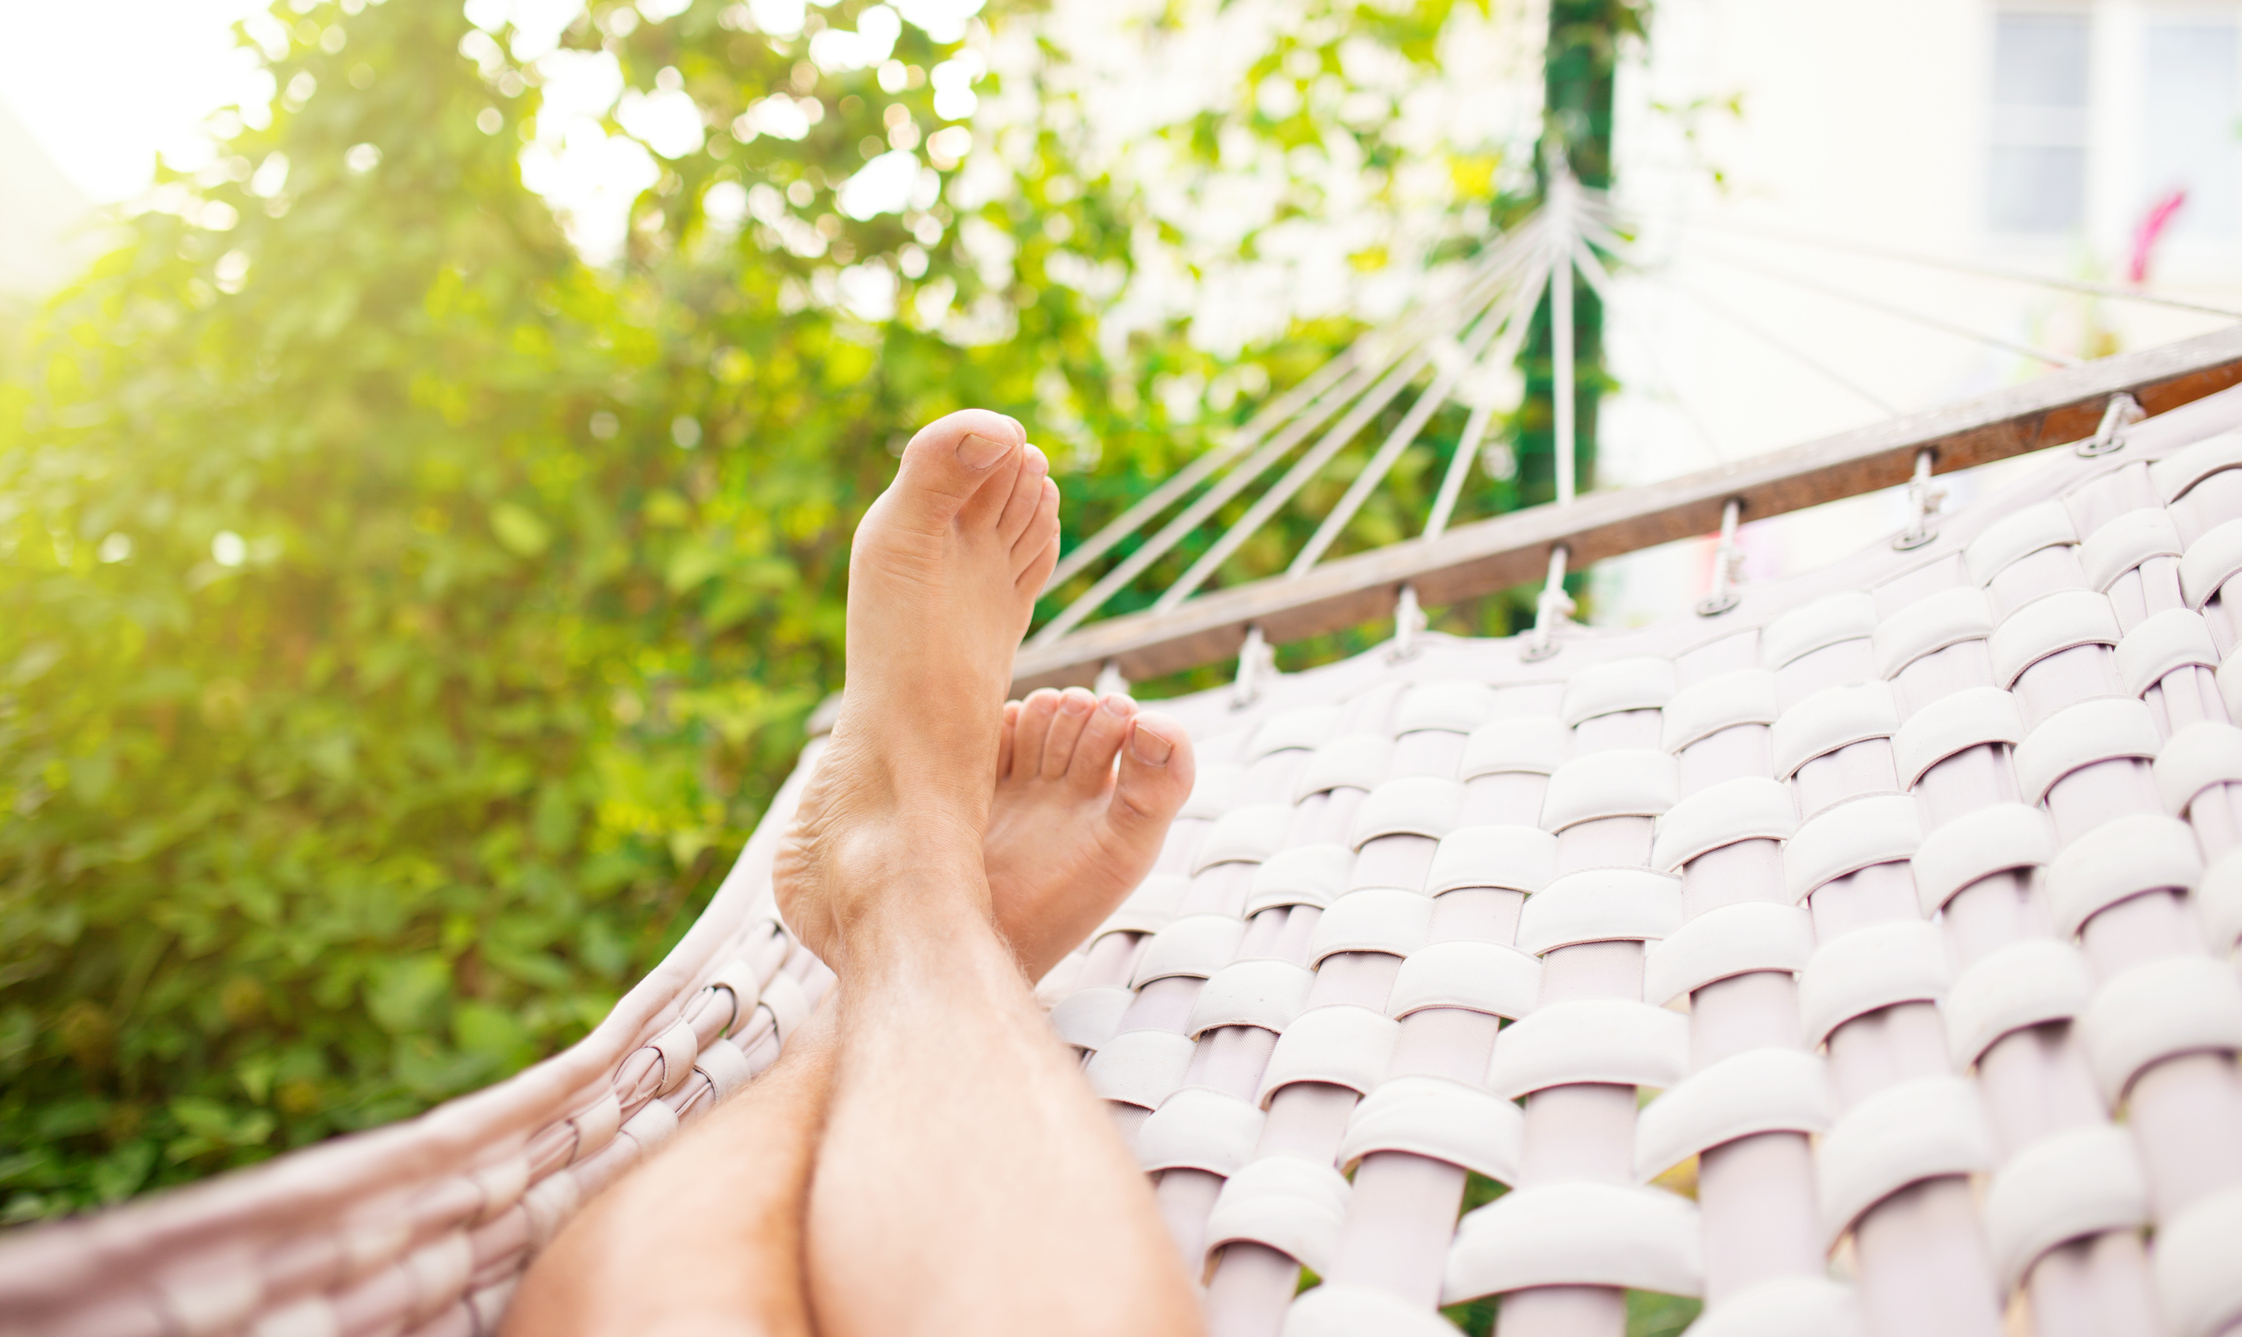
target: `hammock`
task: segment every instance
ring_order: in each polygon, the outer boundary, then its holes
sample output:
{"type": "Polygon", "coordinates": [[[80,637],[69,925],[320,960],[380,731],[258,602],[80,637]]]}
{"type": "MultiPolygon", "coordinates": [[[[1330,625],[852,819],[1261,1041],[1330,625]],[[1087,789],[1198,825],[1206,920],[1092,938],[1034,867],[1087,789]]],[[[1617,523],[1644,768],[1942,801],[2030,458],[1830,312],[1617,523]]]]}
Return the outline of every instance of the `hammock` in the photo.
{"type": "MultiPolygon", "coordinates": [[[[1925,476],[1909,531],[1829,570],[1739,592],[1725,574],[1698,615],[1625,633],[1570,625],[1554,578],[1536,631],[1503,641],[1433,636],[1401,616],[1395,644],[1319,670],[1277,675],[1248,645],[1237,686],[1161,703],[1193,733],[1202,774],[1153,875],[1037,990],[1149,1175],[1219,1334],[1452,1334],[1439,1306],[1500,1295],[1505,1331],[1618,1332],[1625,1290],[1704,1297],[1696,1335],[1994,1332],[2017,1297],[2047,1315],[2098,1313],[2109,1330],[2209,1335],[2242,1318],[2242,992],[2231,957],[2242,925],[2242,415],[2242,390],[2226,390],[2128,427],[2114,410],[2097,436],[1961,516],[1937,517],[1925,476]]],[[[494,1087],[404,1122],[110,1212],[22,1231],[0,1244],[0,1333],[490,1334],[527,1263],[586,1199],[770,1064],[834,978],[779,923],[768,888],[771,853],[821,745],[813,741],[700,922],[586,1041],[494,1087]]],[[[1041,672],[1087,663],[1060,632],[1041,672]]],[[[1643,515],[1701,502],[1617,495],[1643,515]]]]}

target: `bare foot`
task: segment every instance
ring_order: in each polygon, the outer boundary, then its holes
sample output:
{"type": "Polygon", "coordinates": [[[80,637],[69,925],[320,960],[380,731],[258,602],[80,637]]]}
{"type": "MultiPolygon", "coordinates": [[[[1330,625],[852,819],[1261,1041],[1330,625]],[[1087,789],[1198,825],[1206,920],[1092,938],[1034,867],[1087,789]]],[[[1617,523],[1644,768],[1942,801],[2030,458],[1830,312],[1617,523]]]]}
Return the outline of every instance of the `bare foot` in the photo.
{"type": "Polygon", "coordinates": [[[983,846],[995,920],[1029,979],[1038,979],[1087,936],[1150,871],[1171,821],[1191,790],[1195,767],[1189,737],[1181,725],[1159,714],[1141,713],[1132,698],[1114,693],[1101,699],[1079,687],[1060,692],[1045,688],[1006,706],[994,797],[983,846]]]}
{"type": "Polygon", "coordinates": [[[777,854],[773,872],[780,911],[809,948],[846,976],[855,946],[887,935],[918,936],[932,917],[959,912],[985,919],[990,912],[979,847],[989,814],[1012,659],[1058,550],[1057,489],[1042,453],[1027,445],[1018,422],[985,410],[964,410],[923,428],[906,447],[895,481],[869,509],[852,543],[846,633],[846,696],[828,746],[777,854]],[[897,887],[926,888],[925,896],[896,896],[897,887]],[[955,905],[930,902],[937,894],[961,899],[955,905]]]}

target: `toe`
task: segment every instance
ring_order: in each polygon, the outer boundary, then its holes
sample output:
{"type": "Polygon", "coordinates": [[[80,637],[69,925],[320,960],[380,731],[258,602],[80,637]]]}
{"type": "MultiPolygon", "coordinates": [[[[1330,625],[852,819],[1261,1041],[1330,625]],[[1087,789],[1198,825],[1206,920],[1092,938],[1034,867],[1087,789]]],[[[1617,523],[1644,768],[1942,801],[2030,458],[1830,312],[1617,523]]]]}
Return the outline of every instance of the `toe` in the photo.
{"type": "Polygon", "coordinates": [[[1060,695],[1055,689],[1043,688],[1030,693],[1020,704],[1014,741],[1013,764],[1009,773],[1015,781],[1033,780],[1039,775],[1047,738],[1059,707],[1060,695]]]}
{"type": "Polygon", "coordinates": [[[1016,754],[1015,739],[1022,708],[1021,702],[1014,700],[1005,703],[1000,734],[998,762],[995,775],[1000,783],[1009,777],[1016,754]]]}
{"type": "Polygon", "coordinates": [[[1105,696],[1091,716],[1076,744],[1067,772],[1068,783],[1089,792],[1100,791],[1112,775],[1114,760],[1131,732],[1137,712],[1136,702],[1125,694],[1113,693],[1105,696]]]}
{"type": "Polygon", "coordinates": [[[1040,773],[1046,780],[1057,780],[1066,774],[1079,740],[1097,705],[1096,697],[1084,688],[1070,687],[1059,696],[1058,709],[1045,742],[1040,773]]]}
{"type": "Polygon", "coordinates": [[[1045,586],[1057,564],[1060,552],[1060,546],[1055,536],[1037,557],[1015,579],[1015,593],[1028,602],[1031,622],[1034,602],[1041,597],[1045,586]]]}
{"type": "Polygon", "coordinates": [[[1011,494],[997,523],[998,536],[1009,548],[1015,545],[1037,519],[1049,474],[1048,460],[1040,449],[1030,444],[1024,447],[1022,462],[1011,494]]]}
{"type": "Polygon", "coordinates": [[[1136,716],[1127,745],[1121,750],[1119,773],[1110,819],[1118,826],[1156,834],[1164,830],[1190,793],[1195,774],[1195,759],[1187,731],[1171,717],[1147,711],[1136,716]]]}
{"type": "Polygon", "coordinates": [[[1015,567],[1022,566],[1050,541],[1056,539],[1060,531],[1058,514],[1061,497],[1058,485],[1046,472],[1033,486],[1028,497],[1029,505],[1023,509],[1024,521],[1011,543],[1015,567]]]}
{"type": "Polygon", "coordinates": [[[912,509],[921,519],[944,524],[958,517],[996,477],[1005,477],[1007,490],[999,495],[1000,504],[1009,500],[1011,479],[1006,463],[1017,466],[1025,441],[1019,425],[1007,417],[986,410],[970,409],[954,412],[922,428],[906,446],[891,493],[898,499],[895,504],[912,509]]]}

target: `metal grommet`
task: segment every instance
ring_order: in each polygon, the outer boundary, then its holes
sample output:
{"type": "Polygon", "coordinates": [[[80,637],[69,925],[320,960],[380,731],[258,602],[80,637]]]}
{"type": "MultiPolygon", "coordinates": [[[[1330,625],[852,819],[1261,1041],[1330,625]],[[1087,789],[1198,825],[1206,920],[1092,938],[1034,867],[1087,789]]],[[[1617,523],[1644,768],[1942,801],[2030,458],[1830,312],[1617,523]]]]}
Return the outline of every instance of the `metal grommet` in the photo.
{"type": "Polygon", "coordinates": [[[2111,398],[2093,437],[2077,444],[2076,452],[2080,457],[2091,458],[2113,453],[2124,448],[2126,442],[2125,427],[2146,417],[2145,411],[2130,393],[2121,392],[2111,398]]]}
{"type": "Polygon", "coordinates": [[[1932,480],[1933,452],[1927,448],[1918,452],[1912,477],[1906,486],[1909,499],[1915,513],[1914,521],[1891,541],[1896,551],[1909,551],[1929,544],[1938,537],[1937,513],[1945,496],[1944,489],[1935,487],[1932,480]]]}

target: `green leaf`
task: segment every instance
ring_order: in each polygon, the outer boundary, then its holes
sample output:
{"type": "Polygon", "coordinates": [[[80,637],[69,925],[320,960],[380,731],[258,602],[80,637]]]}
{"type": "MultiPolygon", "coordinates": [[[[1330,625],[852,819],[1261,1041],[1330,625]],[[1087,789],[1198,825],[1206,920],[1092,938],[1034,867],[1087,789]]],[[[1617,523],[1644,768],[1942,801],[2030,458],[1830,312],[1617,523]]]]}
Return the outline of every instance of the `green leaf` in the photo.
{"type": "Polygon", "coordinates": [[[499,502],[490,508],[489,519],[492,531],[507,549],[522,557],[535,557],[542,554],[552,543],[552,533],[547,524],[531,511],[512,502],[499,502]]]}

